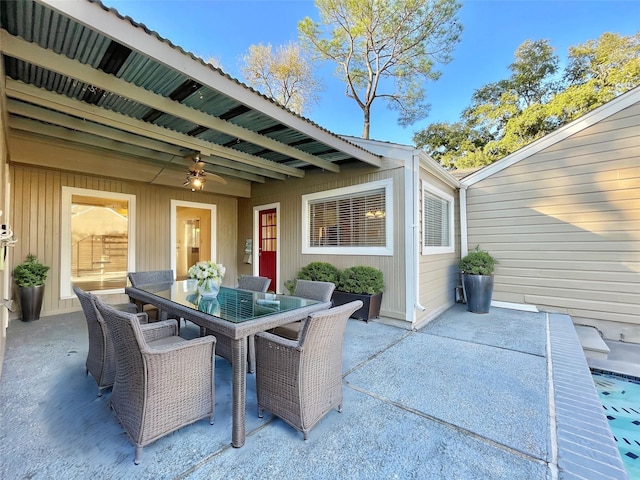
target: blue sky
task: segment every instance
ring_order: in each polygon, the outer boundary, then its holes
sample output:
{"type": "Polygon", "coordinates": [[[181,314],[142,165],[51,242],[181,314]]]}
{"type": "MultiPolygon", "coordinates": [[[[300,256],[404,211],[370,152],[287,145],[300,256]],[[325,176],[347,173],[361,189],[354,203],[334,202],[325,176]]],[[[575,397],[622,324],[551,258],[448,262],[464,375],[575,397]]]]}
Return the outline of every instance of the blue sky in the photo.
{"type": "MultiPolygon", "coordinates": [[[[463,0],[459,18],[464,27],[461,41],[453,52],[453,61],[439,69],[444,73],[438,81],[427,84],[427,101],[432,105],[429,117],[405,129],[397,125],[395,112],[390,111],[381,103],[374,103],[370,138],[397,143],[411,144],[413,133],[439,121],[454,122],[469,103],[474,90],[509,76],[508,67],[518,46],[526,40],[548,39],[564,65],[568,47],[596,39],[604,32],[632,35],[640,31],[640,0],[463,0]]],[[[225,72],[240,80],[239,58],[254,43],[281,45],[297,39],[297,23],[306,16],[317,19],[317,11],[312,0],[102,0],[105,4],[143,24],[184,49],[206,59],[213,57],[220,61],[225,72]]],[[[355,136],[362,135],[362,112],[355,102],[344,95],[345,87],[333,74],[333,66],[326,64],[319,69],[325,88],[321,95],[322,100],[306,117],[334,133],[355,136]]]]}

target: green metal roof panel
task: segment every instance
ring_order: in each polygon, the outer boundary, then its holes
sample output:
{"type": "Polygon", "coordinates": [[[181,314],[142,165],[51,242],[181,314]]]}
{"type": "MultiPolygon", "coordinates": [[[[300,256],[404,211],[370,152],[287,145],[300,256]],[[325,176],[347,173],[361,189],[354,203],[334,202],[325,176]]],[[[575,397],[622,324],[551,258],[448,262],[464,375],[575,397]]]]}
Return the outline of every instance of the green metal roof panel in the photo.
{"type": "MultiPolygon", "coordinates": [[[[192,80],[181,72],[127,47],[39,3],[30,0],[2,1],[0,12],[0,26],[11,34],[117,77],[136,86],[177,101],[187,106],[273,139],[302,151],[330,161],[340,161],[351,159],[350,155],[340,152],[296,129],[283,125],[277,120],[259,111],[251,109],[230,96],[206,86],[194,85],[192,80]]],[[[157,112],[152,108],[137,101],[86,84],[64,75],[5,56],[5,73],[11,78],[137,119],[151,122],[161,127],[185,134],[191,133],[201,139],[223,145],[276,162],[302,162],[247,141],[237,142],[233,136],[209,129],[200,129],[197,123],[173,115],[169,112],[157,112]]],[[[177,50],[206,65],[202,60],[187,52],[140,24],[95,0],[88,0],[177,50]]],[[[209,64],[213,75],[222,74],[234,82],[285,110],[285,108],[209,64]]]]}

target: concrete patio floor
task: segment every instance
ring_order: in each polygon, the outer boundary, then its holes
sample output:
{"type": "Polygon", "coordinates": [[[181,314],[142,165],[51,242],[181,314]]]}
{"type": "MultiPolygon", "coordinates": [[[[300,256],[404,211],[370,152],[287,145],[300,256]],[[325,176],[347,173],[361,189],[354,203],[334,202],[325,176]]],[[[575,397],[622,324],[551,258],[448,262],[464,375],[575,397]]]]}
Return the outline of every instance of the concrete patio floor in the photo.
{"type": "MultiPolygon", "coordinates": [[[[231,367],[224,359],[216,358],[216,423],[212,426],[204,419],[145,446],[141,465],[133,465],[133,447],[108,407],[109,391],[99,398],[94,380],[84,375],[88,341],[83,313],[45,317],[35,322],[10,321],[0,391],[0,477],[4,479],[220,479],[484,479],[627,478],[601,410],[587,365],[569,320],[544,314],[494,308],[486,316],[466,312],[466,305],[455,305],[420,331],[407,331],[376,322],[348,321],[344,351],[344,412],[331,412],[310,433],[309,440],[280,420],[267,414],[262,420],[256,415],[255,375],[247,375],[247,441],[241,449],[231,448],[231,367]]],[[[183,336],[195,335],[195,327],[183,328],[183,336]]]]}

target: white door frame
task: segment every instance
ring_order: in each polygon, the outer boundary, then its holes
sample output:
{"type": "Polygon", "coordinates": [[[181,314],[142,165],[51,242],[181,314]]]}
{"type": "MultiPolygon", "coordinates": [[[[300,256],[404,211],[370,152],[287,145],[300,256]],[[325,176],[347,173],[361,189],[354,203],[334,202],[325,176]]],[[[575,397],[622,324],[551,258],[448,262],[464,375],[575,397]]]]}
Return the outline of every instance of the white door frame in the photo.
{"type": "Polygon", "coordinates": [[[187,201],[175,200],[171,199],[171,217],[170,221],[171,237],[171,243],[170,247],[171,255],[171,267],[175,278],[177,270],[176,257],[176,233],[177,224],[176,226],[177,207],[185,207],[201,209],[207,209],[211,211],[211,230],[210,234],[211,242],[211,260],[215,262],[217,257],[216,240],[217,210],[217,206],[213,204],[201,203],[187,201]]]}
{"type": "Polygon", "coordinates": [[[277,238],[276,245],[276,277],[278,285],[271,286],[277,293],[281,293],[279,286],[282,282],[280,272],[280,202],[275,203],[253,206],[253,229],[252,252],[252,263],[253,275],[259,275],[259,247],[258,242],[260,237],[259,232],[259,213],[261,210],[274,209],[275,207],[277,220],[276,229],[276,234],[277,238]]]}

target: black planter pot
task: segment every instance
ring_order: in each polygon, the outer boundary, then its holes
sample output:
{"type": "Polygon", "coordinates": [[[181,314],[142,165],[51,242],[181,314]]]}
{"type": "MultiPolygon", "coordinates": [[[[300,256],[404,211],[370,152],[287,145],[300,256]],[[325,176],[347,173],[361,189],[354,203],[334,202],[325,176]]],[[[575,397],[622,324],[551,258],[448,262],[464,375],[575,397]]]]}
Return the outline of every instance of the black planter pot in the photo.
{"type": "Polygon", "coordinates": [[[489,313],[494,283],[494,277],[491,275],[477,275],[463,274],[462,278],[464,293],[467,305],[467,310],[474,313],[489,313]]]}
{"type": "Polygon", "coordinates": [[[343,305],[352,301],[359,300],[363,301],[363,306],[352,314],[350,318],[353,318],[367,321],[372,318],[376,318],[380,315],[382,292],[374,295],[346,293],[346,292],[334,291],[332,298],[335,307],[336,306],[343,305]]]}
{"type": "Polygon", "coordinates": [[[38,285],[40,286],[24,287],[18,287],[19,300],[22,314],[22,321],[28,321],[39,320],[41,312],[44,294],[44,285],[38,285]]]}

